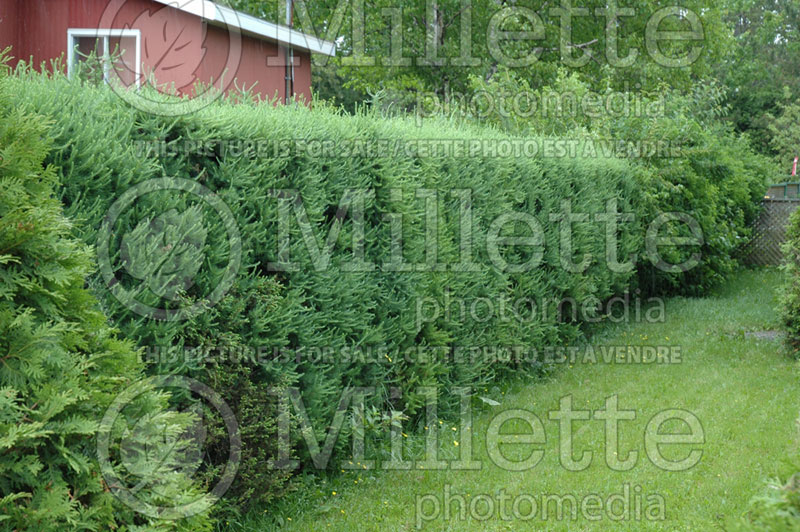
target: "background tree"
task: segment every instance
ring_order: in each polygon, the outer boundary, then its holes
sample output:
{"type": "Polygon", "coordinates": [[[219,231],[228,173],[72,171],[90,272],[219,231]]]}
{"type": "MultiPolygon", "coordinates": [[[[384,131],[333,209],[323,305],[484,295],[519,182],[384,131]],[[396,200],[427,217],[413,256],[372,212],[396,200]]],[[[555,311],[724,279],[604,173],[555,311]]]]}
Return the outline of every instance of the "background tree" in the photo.
{"type": "Polygon", "coordinates": [[[800,155],[800,100],[787,100],[776,103],[780,112],[777,118],[767,113],[768,131],[771,136],[770,141],[770,146],[777,154],[777,159],[780,165],[779,173],[788,172],[791,167],[793,158],[800,155]]]}
{"type": "MultiPolygon", "coordinates": [[[[299,1],[294,3],[295,25],[304,31],[337,40],[338,56],[331,60],[324,58],[347,88],[354,89],[362,95],[382,89],[390,91],[403,103],[422,90],[442,95],[470,92],[472,75],[489,81],[503,67],[512,69],[535,88],[553,83],[560,67],[579,72],[593,88],[612,86],[619,89],[652,89],[666,83],[670,87],[690,88],[691,84],[708,76],[729,50],[732,43],[730,30],[724,19],[725,10],[700,0],[683,1],[681,16],[697,15],[702,27],[702,41],[662,42],[658,45],[660,60],[645,41],[648,24],[659,11],[673,4],[659,0],[650,0],[631,6],[598,0],[579,2],[545,0],[535,7],[504,0],[416,0],[400,3],[389,0],[376,0],[369,3],[345,0],[299,1]],[[684,67],[669,66],[664,59],[674,60],[690,56],[693,49],[700,53],[684,67]],[[528,38],[520,40],[504,37],[500,32],[528,32],[528,38]],[[566,15],[571,4],[576,17],[566,15]]],[[[232,6],[273,21],[285,22],[285,3],[281,0],[233,0],[232,6]]],[[[687,31],[692,28],[688,18],[668,16],[657,26],[660,31],[687,31]]],[[[330,94],[331,75],[327,72],[321,76],[320,93],[330,94]]]]}
{"type": "Polygon", "coordinates": [[[778,154],[779,146],[771,142],[770,114],[775,115],[780,113],[779,104],[784,98],[784,87],[796,97],[800,94],[800,4],[795,0],[727,0],[724,7],[726,20],[732,31],[735,44],[729,57],[719,64],[717,72],[729,89],[730,118],[738,130],[749,133],[756,148],[765,153],[786,158],[786,154],[778,154]]]}

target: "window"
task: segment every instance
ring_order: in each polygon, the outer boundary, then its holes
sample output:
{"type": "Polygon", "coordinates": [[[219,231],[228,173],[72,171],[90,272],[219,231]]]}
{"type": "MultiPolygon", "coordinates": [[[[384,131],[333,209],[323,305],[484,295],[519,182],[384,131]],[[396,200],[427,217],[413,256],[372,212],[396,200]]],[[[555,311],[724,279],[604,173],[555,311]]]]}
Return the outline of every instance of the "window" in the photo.
{"type": "Polygon", "coordinates": [[[68,73],[71,78],[81,67],[90,76],[94,76],[107,82],[114,81],[128,87],[134,86],[139,87],[141,83],[141,34],[139,30],[105,29],[68,29],[68,73]]]}

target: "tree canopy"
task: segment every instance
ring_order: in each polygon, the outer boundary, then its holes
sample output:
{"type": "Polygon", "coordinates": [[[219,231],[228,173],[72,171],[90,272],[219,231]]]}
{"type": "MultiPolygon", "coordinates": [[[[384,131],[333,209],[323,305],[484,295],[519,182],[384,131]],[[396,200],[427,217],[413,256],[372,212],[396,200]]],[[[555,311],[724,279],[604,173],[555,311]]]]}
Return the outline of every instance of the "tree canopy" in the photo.
{"type": "MultiPolygon", "coordinates": [[[[475,92],[476,80],[490,82],[503,71],[533,88],[551,87],[565,72],[597,91],[614,90],[649,94],[661,90],[690,91],[695,85],[718,82],[726,89],[727,118],[738,131],[748,133],[759,152],[786,159],[787,146],[773,139],[776,127],[793,126],[790,119],[779,122],[780,116],[800,95],[800,5],[794,0],[682,0],[679,5],[663,0],[645,0],[636,3],[623,0],[540,0],[535,2],[503,0],[416,0],[399,3],[388,0],[322,0],[315,2],[293,1],[293,24],[302,31],[337,42],[337,57],[316,59],[314,83],[318,95],[351,109],[377,92],[401,108],[409,108],[419,101],[420,95],[430,93],[445,99],[475,92]]],[[[286,21],[286,0],[231,0],[234,7],[275,22],[286,21]]]]}

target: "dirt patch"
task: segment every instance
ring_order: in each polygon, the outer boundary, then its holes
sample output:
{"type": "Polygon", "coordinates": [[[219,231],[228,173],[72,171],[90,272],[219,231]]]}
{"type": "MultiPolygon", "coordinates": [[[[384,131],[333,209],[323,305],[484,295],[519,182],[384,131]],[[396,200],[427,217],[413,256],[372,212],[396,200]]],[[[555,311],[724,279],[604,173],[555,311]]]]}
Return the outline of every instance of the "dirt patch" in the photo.
{"type": "Polygon", "coordinates": [[[758,340],[779,341],[785,339],[785,334],[783,331],[771,330],[767,330],[765,331],[751,331],[745,332],[745,338],[753,338],[758,340]]]}

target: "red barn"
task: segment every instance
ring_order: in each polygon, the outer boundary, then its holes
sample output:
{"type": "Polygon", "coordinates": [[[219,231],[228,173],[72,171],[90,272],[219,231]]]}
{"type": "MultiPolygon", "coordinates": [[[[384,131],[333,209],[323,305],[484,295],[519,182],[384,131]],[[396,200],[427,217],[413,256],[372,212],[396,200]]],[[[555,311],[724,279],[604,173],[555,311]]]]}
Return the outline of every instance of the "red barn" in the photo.
{"type": "Polygon", "coordinates": [[[25,60],[37,67],[43,63],[52,64],[73,76],[86,61],[85,69],[93,68],[108,81],[130,89],[149,83],[162,92],[193,96],[197,87],[213,86],[220,90],[247,89],[264,97],[286,100],[288,95],[308,102],[311,96],[311,53],[334,56],[335,44],[285,26],[271,23],[206,0],[0,0],[0,50],[10,46],[16,61],[25,60]]]}

